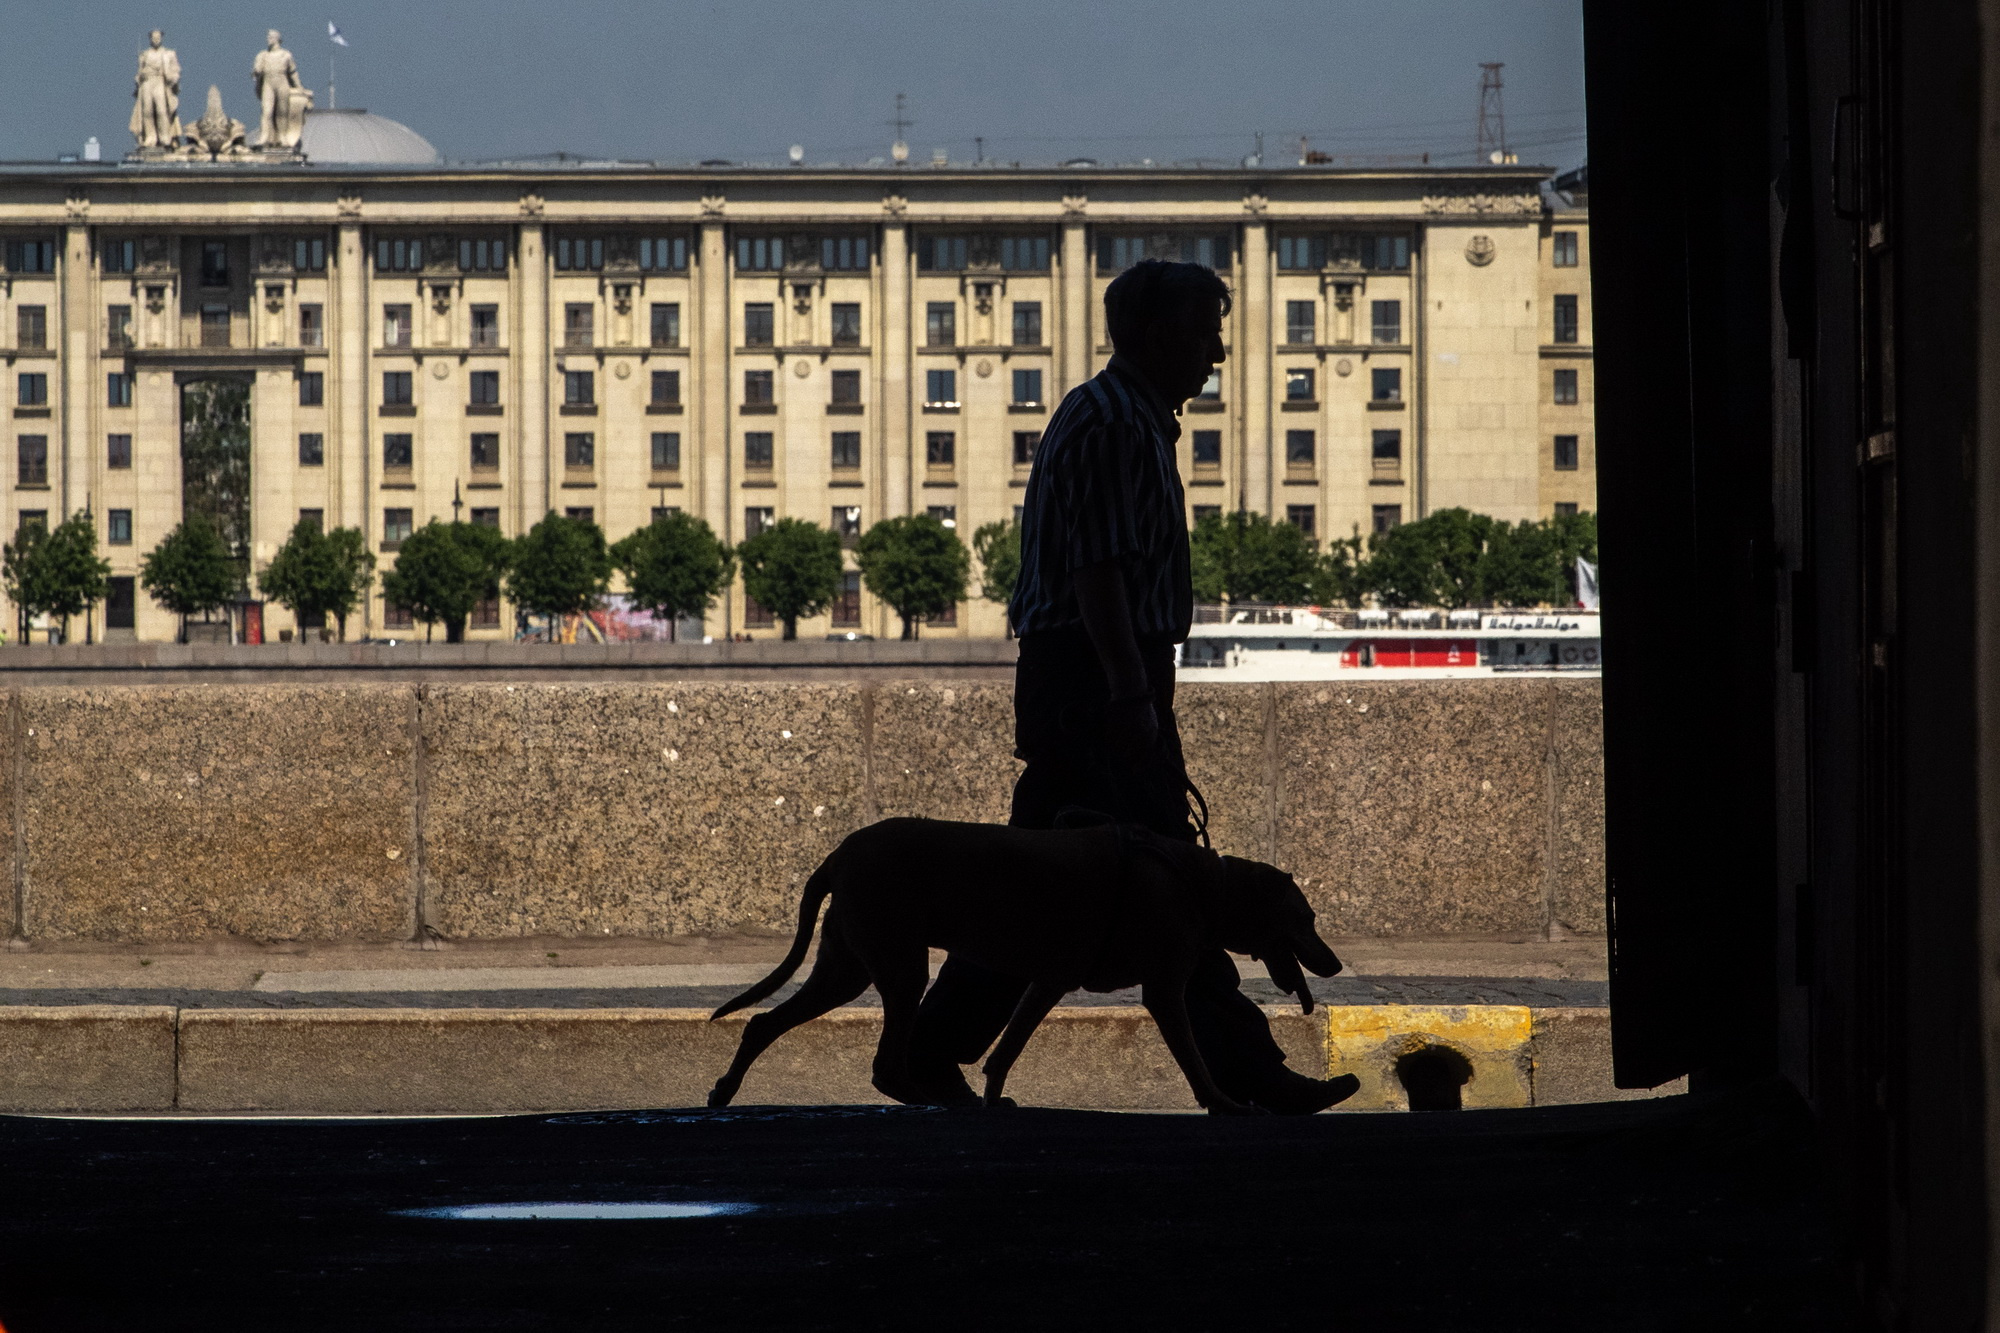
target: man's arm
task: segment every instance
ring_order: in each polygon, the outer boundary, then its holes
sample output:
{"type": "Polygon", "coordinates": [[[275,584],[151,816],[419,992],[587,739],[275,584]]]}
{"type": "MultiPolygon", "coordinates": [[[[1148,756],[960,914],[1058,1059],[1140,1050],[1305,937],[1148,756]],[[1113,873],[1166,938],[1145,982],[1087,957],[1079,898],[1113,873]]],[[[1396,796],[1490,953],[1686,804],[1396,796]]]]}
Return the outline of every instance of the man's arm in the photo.
{"type": "Polygon", "coordinates": [[[1077,569],[1071,573],[1079,614],[1098,656],[1110,688],[1111,701],[1106,720],[1109,739],[1130,761],[1149,758],[1157,742],[1158,724],[1133,623],[1129,598],[1118,559],[1111,559],[1077,569]]]}

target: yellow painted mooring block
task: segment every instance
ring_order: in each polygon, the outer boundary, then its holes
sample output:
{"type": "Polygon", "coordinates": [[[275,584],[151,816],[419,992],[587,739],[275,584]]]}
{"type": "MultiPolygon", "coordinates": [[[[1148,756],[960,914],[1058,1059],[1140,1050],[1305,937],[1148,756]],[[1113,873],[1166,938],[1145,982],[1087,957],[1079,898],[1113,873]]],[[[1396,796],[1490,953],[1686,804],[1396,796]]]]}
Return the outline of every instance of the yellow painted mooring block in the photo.
{"type": "Polygon", "coordinates": [[[1518,1006],[1393,1006],[1335,1006],[1326,1008],[1329,1074],[1354,1073],[1361,1081],[1360,1089],[1340,1109],[1367,1110],[1408,1110],[1408,1097],[1395,1069],[1399,1060],[1433,1047],[1444,1047],[1464,1058],[1472,1073],[1460,1093],[1465,1109],[1521,1107],[1531,1104],[1531,1010],[1518,1006]]]}

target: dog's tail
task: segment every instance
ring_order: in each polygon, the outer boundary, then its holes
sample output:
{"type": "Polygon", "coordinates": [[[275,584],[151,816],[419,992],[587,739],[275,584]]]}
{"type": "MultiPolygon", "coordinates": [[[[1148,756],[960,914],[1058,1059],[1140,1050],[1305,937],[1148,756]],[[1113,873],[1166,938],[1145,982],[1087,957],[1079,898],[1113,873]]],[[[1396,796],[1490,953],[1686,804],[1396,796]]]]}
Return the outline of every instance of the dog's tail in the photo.
{"type": "Polygon", "coordinates": [[[805,886],[796,935],[790,951],[772,972],[741,994],[726,1002],[711,1014],[711,1022],[763,1000],[784,985],[802,964],[812,941],[820,907],[832,890],[832,877],[829,873],[830,859],[815,871],[805,886]]]}

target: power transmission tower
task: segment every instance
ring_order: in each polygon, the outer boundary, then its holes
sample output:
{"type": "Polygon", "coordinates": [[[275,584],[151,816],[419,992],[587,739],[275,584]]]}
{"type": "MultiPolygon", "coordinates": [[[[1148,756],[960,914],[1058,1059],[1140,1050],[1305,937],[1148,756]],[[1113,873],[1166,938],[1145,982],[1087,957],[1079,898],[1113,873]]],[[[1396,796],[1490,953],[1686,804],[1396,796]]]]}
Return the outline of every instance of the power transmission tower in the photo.
{"type": "Polygon", "coordinates": [[[892,146],[892,156],[899,165],[907,160],[908,153],[907,138],[907,130],[916,123],[906,116],[906,95],[899,91],[895,96],[895,114],[892,120],[886,123],[896,129],[896,139],[892,146]]]}
{"type": "Polygon", "coordinates": [[[1476,160],[1481,163],[1503,163],[1508,159],[1502,96],[1502,62],[1481,62],[1480,97],[1476,137],[1476,160]]]}

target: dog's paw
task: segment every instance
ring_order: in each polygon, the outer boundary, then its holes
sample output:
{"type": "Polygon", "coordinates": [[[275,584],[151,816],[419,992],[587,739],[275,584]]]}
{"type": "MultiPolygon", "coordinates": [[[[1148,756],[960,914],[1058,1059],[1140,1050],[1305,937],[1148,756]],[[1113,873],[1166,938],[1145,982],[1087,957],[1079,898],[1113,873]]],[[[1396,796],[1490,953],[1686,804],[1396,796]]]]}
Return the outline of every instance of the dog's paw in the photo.
{"type": "Polygon", "coordinates": [[[706,1105],[712,1109],[719,1109],[729,1105],[738,1089],[736,1085],[725,1080],[717,1083],[707,1096],[706,1105]]]}
{"type": "Polygon", "coordinates": [[[1254,1103],[1238,1103],[1230,1101],[1214,1103],[1208,1106],[1207,1111],[1210,1116],[1267,1116],[1272,1112],[1254,1103]]]}
{"type": "Polygon", "coordinates": [[[1010,1110],[1018,1108],[1018,1103],[1011,1097],[1001,1096],[999,1097],[985,1097],[982,1102],[984,1109],[993,1110],[1010,1110]]]}

